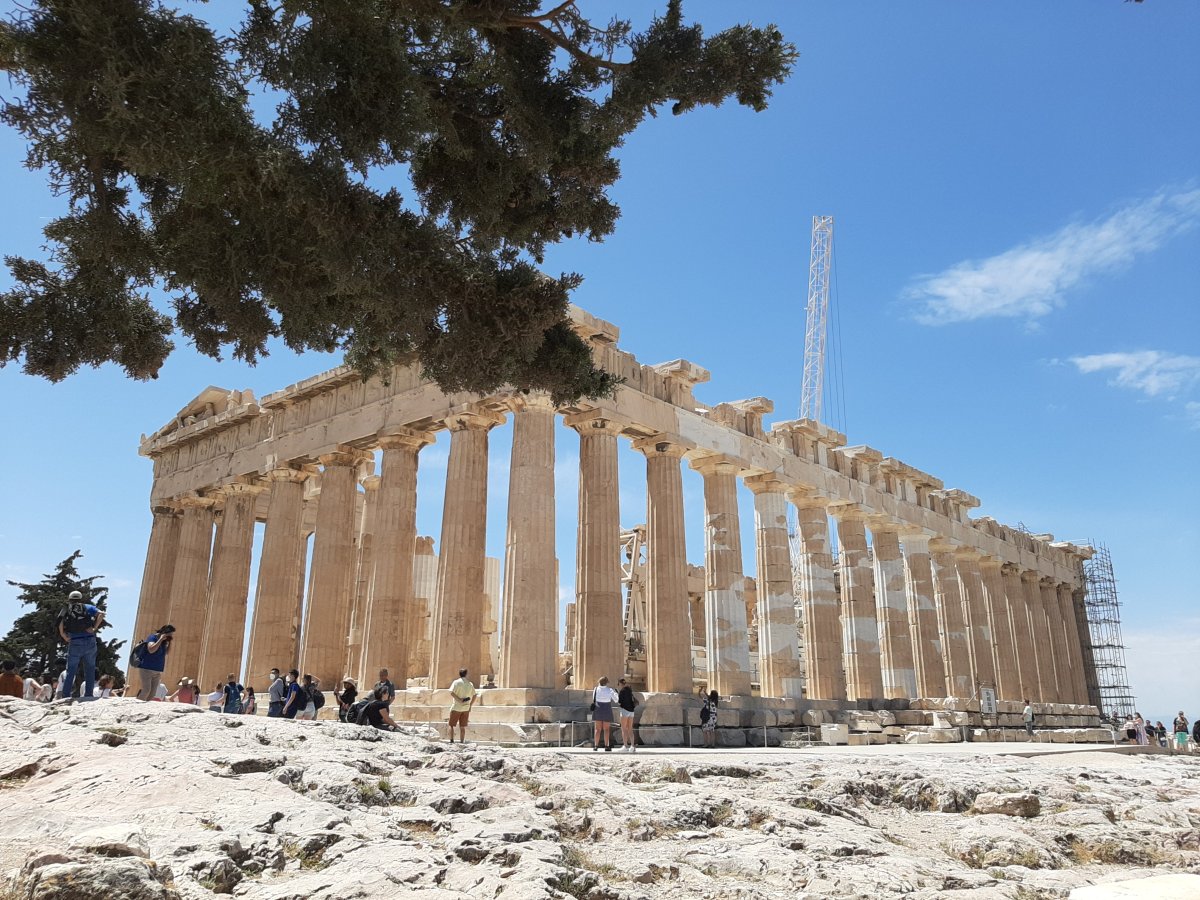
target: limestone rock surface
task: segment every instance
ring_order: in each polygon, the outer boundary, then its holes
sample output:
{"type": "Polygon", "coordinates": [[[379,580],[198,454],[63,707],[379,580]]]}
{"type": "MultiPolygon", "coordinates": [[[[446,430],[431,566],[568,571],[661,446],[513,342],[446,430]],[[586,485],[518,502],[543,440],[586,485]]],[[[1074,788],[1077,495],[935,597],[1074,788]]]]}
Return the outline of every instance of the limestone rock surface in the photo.
{"type": "Polygon", "coordinates": [[[550,900],[555,897],[606,900],[868,897],[1066,898],[1074,887],[1158,874],[1200,872],[1200,759],[1084,752],[1026,758],[988,755],[965,746],[688,751],[647,747],[630,754],[445,745],[423,732],[389,734],[333,722],[291,722],[193,711],[177,705],[118,700],[54,707],[0,697],[0,897],[24,900],[201,900],[221,896],[258,900],[354,900],[360,898],[550,900]],[[98,744],[98,733],[126,739],[98,744]]]}

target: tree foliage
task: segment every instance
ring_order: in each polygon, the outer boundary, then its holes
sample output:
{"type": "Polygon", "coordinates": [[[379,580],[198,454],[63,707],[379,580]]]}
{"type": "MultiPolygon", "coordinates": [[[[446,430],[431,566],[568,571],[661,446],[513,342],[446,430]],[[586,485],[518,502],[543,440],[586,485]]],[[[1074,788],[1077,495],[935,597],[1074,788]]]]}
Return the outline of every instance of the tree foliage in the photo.
{"type": "Polygon", "coordinates": [[[675,114],[730,98],[757,111],[765,108],[771,87],[787,76],[796,53],[775,27],[737,26],[711,36],[684,20],[678,0],[642,32],[620,19],[597,25],[569,1],[540,10],[537,0],[249,0],[245,18],[232,35],[220,36],[205,22],[153,0],[38,0],[0,25],[0,65],[22,90],[0,113],[28,142],[27,166],[44,171],[70,209],[46,227],[48,260],[7,259],[15,287],[0,296],[0,364],[21,360],[25,372],[58,381],[83,366],[115,361],[133,378],[153,378],[172,347],[175,327],[204,354],[256,361],[273,335],[294,349],[342,350],[364,374],[413,358],[446,390],[492,391],[504,384],[550,390],[560,402],[612,391],[613,377],[594,368],[583,342],[565,325],[568,297],[580,276],[547,277],[536,269],[547,245],[578,234],[599,241],[612,231],[620,211],[606,193],[620,175],[614,153],[633,129],[668,103],[675,114]],[[174,316],[163,315],[150,301],[156,287],[169,295],[174,316]]]}
{"type": "MultiPolygon", "coordinates": [[[[58,618],[67,604],[70,591],[81,591],[85,602],[106,610],[109,588],[96,583],[104,576],[80,577],[75,564],[82,554],[79,549],[55,567],[55,571],[44,576],[41,582],[29,584],[9,580],[7,584],[19,588],[18,598],[23,606],[32,607],[16,619],[7,635],[0,642],[0,659],[15,661],[19,669],[27,669],[37,675],[50,674],[56,677],[67,665],[67,645],[60,640],[57,627],[58,618]]],[[[97,677],[106,674],[122,677],[118,654],[125,641],[101,639],[100,633],[111,625],[106,621],[97,633],[97,677]]]]}

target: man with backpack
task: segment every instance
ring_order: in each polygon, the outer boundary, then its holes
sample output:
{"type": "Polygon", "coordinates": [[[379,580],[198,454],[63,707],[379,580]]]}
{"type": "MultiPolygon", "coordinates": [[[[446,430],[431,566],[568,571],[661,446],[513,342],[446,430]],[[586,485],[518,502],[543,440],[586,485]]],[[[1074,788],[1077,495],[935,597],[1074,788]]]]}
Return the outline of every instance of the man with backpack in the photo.
{"type": "Polygon", "coordinates": [[[104,620],[104,614],[98,607],[84,602],[82,593],[76,590],[69,593],[68,602],[59,615],[57,625],[60,638],[68,644],[67,665],[60,697],[69,698],[74,695],[76,675],[81,662],[84,668],[84,691],[81,699],[93,700],[97,649],[96,634],[104,620]]]}
{"type": "Polygon", "coordinates": [[[298,669],[291,669],[287,677],[285,699],[281,717],[292,719],[307,705],[308,699],[299,683],[299,673],[298,669]]]}
{"type": "Polygon", "coordinates": [[[165,668],[165,658],[169,651],[175,630],[174,625],[166,624],[135,646],[131,654],[131,663],[139,672],[140,686],[137,692],[137,698],[146,701],[156,700],[160,679],[165,668]]]}
{"type": "Polygon", "coordinates": [[[237,682],[235,674],[230,673],[227,678],[227,682],[223,689],[223,697],[222,712],[232,714],[242,714],[242,701],[243,687],[237,682]]]}

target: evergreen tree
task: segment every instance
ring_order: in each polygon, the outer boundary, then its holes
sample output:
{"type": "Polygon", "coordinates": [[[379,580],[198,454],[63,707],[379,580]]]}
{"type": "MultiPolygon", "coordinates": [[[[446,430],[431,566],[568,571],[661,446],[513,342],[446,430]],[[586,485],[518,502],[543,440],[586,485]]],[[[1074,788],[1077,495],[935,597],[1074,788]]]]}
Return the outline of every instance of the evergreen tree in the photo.
{"type": "MultiPolygon", "coordinates": [[[[103,576],[80,577],[75,565],[82,552],[78,550],[58,564],[53,573],[45,575],[40,583],[29,584],[9,580],[8,584],[21,590],[18,597],[23,606],[32,607],[15,620],[9,632],[0,642],[0,659],[14,661],[20,669],[27,669],[38,675],[49,673],[56,677],[66,667],[67,645],[60,640],[57,623],[72,591],[80,591],[85,601],[105,610],[109,589],[97,583],[103,576]]],[[[98,633],[96,675],[109,674],[122,678],[118,655],[124,640],[103,640],[98,633]]],[[[106,620],[101,626],[100,632],[111,625],[106,620]]]]}
{"type": "Polygon", "coordinates": [[[620,175],[615,153],[645,118],[667,108],[676,114],[731,98],[757,112],[790,71],[796,52],[775,27],[735,26],[710,36],[683,18],[681,0],[674,0],[641,32],[628,21],[592,22],[571,2],[527,0],[247,0],[245,19],[230,37],[161,0],[29,0],[0,25],[0,66],[21,90],[0,113],[28,141],[27,167],[47,171],[51,187],[70,201],[68,213],[45,226],[50,260],[7,258],[14,286],[0,296],[0,365],[20,359],[25,372],[58,381],[83,366],[115,361],[133,378],[155,378],[178,330],[204,354],[255,361],[275,335],[293,349],[340,350],[364,375],[413,360],[446,391],[490,392],[504,385],[550,391],[559,403],[611,393],[619,379],[594,367],[588,348],[566,323],[569,293],[582,279],[574,273],[548,277],[537,269],[547,245],[579,234],[597,242],[612,232],[620,211],[606,193],[620,175]],[[168,292],[173,317],[151,304],[152,288],[168,292]]]}

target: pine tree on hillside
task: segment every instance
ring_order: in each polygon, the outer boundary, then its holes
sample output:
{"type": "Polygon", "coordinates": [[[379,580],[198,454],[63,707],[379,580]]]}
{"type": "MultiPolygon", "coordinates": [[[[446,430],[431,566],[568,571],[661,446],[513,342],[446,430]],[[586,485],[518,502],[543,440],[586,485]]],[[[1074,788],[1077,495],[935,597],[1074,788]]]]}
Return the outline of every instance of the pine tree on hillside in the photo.
{"type": "MultiPolygon", "coordinates": [[[[96,583],[105,576],[80,577],[75,562],[83,555],[77,549],[73,554],[58,564],[53,573],[45,575],[42,581],[31,584],[11,581],[7,583],[20,589],[18,598],[24,607],[32,607],[15,620],[9,632],[0,642],[0,659],[13,660],[21,670],[27,669],[38,675],[49,673],[56,677],[66,666],[67,645],[60,640],[57,622],[71,591],[80,590],[85,602],[106,610],[109,588],[96,583]]],[[[118,653],[125,641],[117,640],[104,641],[98,634],[96,675],[109,674],[121,677],[118,653]]],[[[111,625],[106,620],[100,631],[111,625]]]]}

